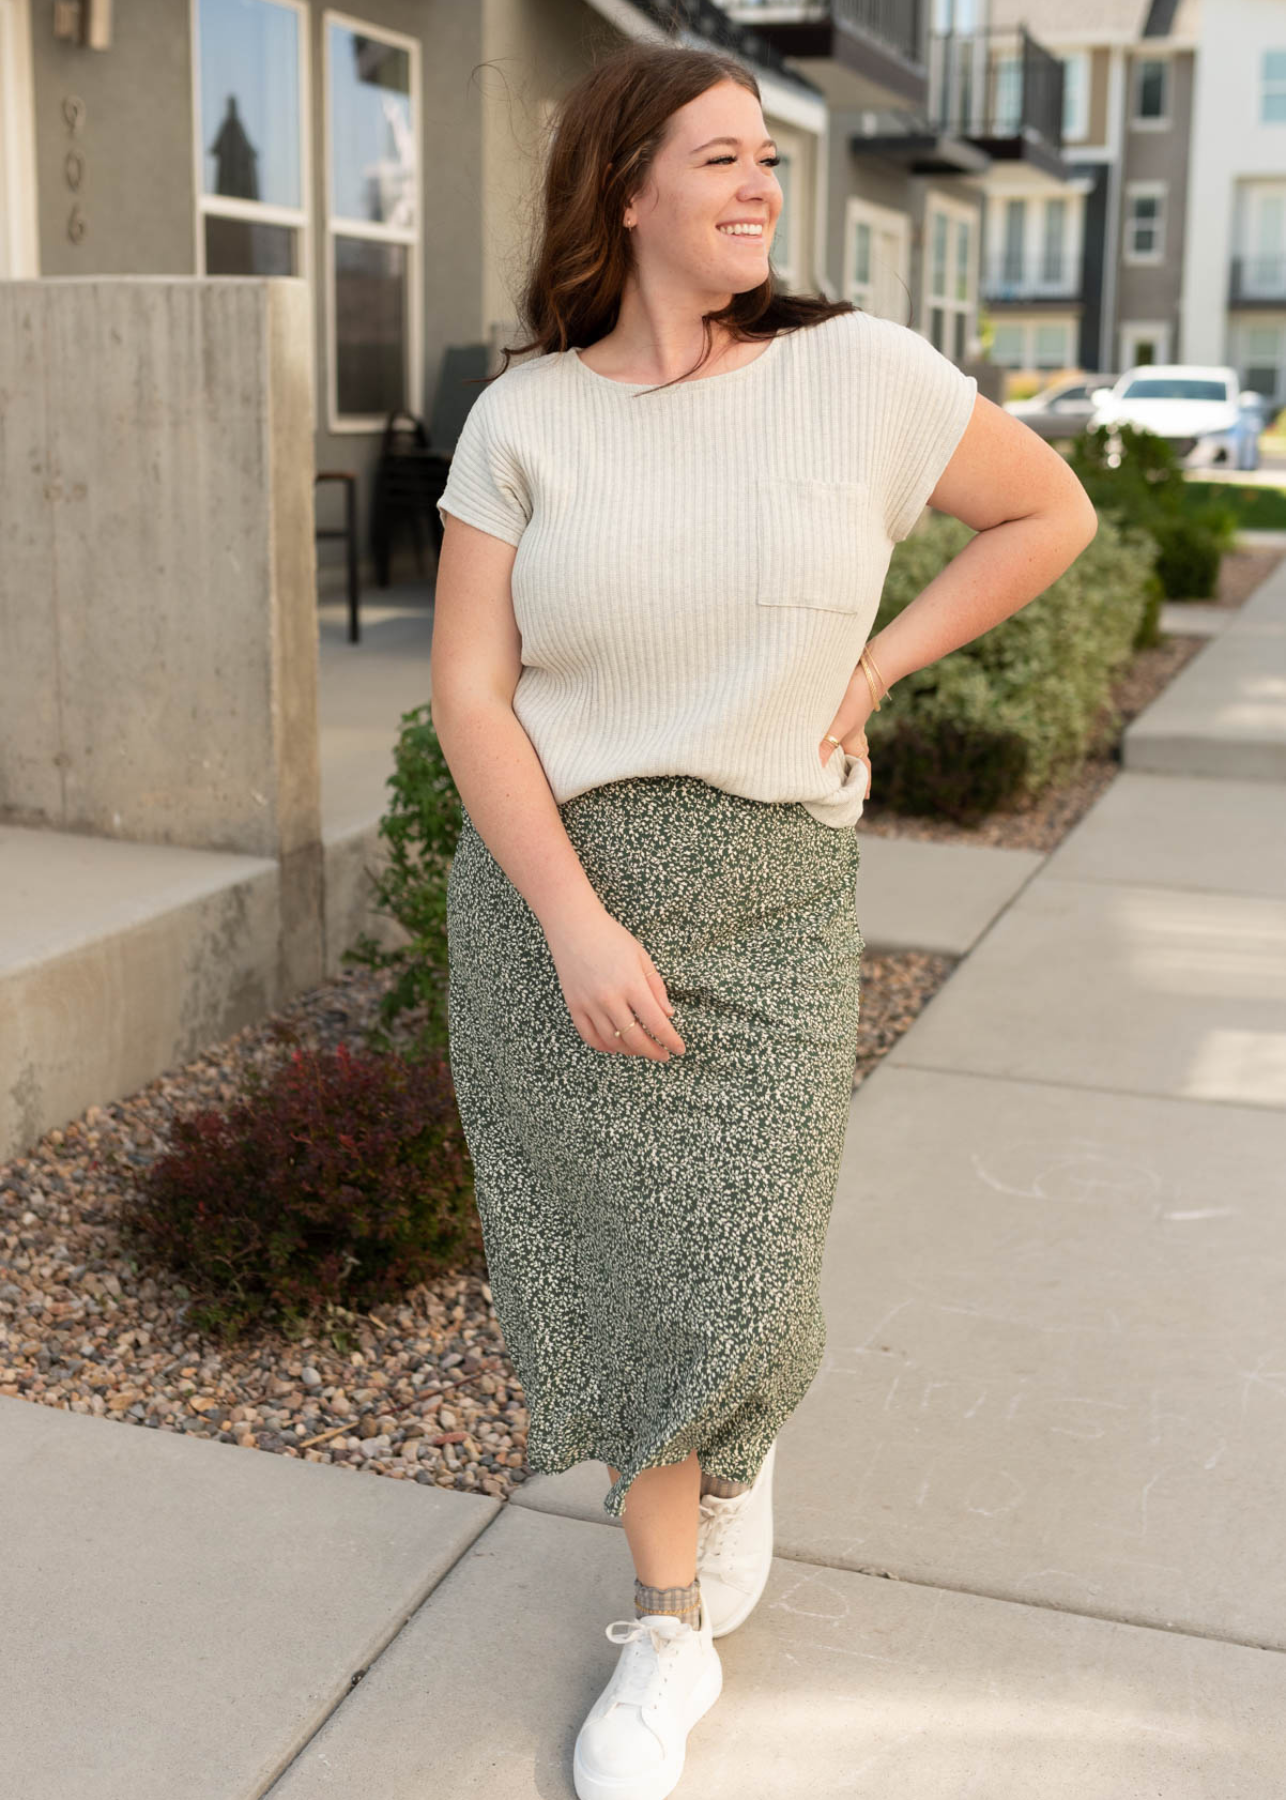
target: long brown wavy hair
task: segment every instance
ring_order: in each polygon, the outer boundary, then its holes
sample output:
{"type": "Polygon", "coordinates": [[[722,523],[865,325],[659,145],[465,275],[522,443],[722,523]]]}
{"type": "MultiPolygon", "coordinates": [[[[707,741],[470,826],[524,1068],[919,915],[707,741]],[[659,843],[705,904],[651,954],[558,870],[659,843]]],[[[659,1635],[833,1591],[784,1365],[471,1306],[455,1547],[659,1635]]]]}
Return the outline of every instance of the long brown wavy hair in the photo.
{"type": "MultiPolygon", "coordinates": [[[[731,56],[719,51],[650,42],[632,42],[603,54],[564,97],[553,115],[535,229],[535,251],[519,304],[520,320],[530,335],[526,342],[504,349],[503,375],[512,356],[588,347],[614,328],[633,252],[630,234],[621,221],[629,198],[644,186],[673,114],[718,82],[730,79],[762,100],[754,74],[731,56]]],[[[727,327],[735,341],[758,341],[856,309],[851,302],[787,293],[776,286],[771,272],[757,288],[734,294],[726,307],[703,315],[705,349],[690,375],[710,358],[715,323],[727,327]]]]}

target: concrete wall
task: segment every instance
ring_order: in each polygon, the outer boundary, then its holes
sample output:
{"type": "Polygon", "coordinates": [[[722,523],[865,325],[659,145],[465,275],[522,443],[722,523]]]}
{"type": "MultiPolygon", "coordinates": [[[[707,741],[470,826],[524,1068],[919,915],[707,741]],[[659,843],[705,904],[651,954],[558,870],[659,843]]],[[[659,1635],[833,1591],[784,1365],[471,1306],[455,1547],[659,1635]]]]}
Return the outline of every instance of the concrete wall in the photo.
{"type": "Polygon", "coordinates": [[[0,284],[0,392],[5,396],[0,454],[0,815],[5,822],[279,858],[316,843],[320,832],[317,697],[318,632],[311,534],[313,408],[307,349],[311,330],[310,295],[299,280],[104,277],[0,284]]]}
{"type": "Polygon", "coordinates": [[[623,35],[582,0],[481,0],[483,66],[478,76],[482,161],[469,175],[474,194],[471,232],[480,243],[482,276],[476,296],[478,337],[487,338],[498,331],[500,343],[517,343],[517,301],[528,272],[540,198],[548,115],[558,100],[587,71],[595,57],[624,43],[623,35]]]}
{"type": "Polygon", "coordinates": [[[112,48],[99,52],[53,36],[53,5],[36,4],[31,19],[40,269],[43,276],[90,274],[190,274],[194,272],[194,188],[189,7],[181,0],[132,0],[113,7],[112,48]],[[75,193],[69,188],[64,160],[72,147],[80,154],[82,173],[75,193]],[[84,114],[73,133],[64,109],[79,100],[84,114]],[[73,205],[77,204],[84,234],[74,237],[68,232],[73,205]]]}

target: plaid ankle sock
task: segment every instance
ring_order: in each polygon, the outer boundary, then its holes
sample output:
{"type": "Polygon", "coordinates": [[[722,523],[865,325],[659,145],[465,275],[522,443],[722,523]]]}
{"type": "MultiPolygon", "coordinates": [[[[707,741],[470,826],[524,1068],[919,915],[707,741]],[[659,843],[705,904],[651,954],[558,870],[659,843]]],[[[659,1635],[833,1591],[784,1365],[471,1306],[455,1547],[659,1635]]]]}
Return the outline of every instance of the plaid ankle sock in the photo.
{"type": "Polygon", "coordinates": [[[661,1613],[679,1616],[695,1628],[699,1628],[701,1617],[701,1602],[699,1578],[687,1586],[657,1587],[648,1585],[636,1577],[634,1584],[634,1597],[636,1616],[661,1613]]]}
{"type": "Polygon", "coordinates": [[[718,1477],[703,1471],[701,1479],[700,1490],[702,1495],[712,1494],[718,1497],[732,1497],[748,1490],[752,1484],[745,1482],[737,1482],[718,1477]]]}

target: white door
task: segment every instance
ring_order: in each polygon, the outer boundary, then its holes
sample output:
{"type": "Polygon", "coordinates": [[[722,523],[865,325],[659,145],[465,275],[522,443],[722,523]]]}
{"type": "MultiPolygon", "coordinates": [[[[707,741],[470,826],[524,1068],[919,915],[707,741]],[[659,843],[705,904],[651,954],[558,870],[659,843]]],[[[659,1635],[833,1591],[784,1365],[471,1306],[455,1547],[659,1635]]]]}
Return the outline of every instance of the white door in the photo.
{"type": "Polygon", "coordinates": [[[36,227],[34,134],[29,0],[0,0],[0,279],[30,278],[39,275],[36,227]]]}

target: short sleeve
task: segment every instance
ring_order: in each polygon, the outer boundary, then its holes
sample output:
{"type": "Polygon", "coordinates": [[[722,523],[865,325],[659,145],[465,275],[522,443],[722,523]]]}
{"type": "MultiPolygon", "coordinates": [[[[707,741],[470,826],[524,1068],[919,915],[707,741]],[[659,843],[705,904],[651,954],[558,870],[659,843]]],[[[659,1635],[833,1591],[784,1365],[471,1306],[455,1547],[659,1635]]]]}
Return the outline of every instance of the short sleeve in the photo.
{"type": "Polygon", "coordinates": [[[885,352],[891,361],[881,384],[888,405],[881,408],[883,427],[879,465],[886,473],[883,488],[885,526],[891,542],[900,542],[910,534],[959,443],[970,420],[978,390],[977,378],[966,374],[926,338],[909,327],[887,320],[888,334],[885,352]]]}
{"type": "Polygon", "coordinates": [[[448,512],[513,546],[517,546],[532,512],[528,481],[519,460],[503,440],[504,433],[498,429],[490,389],[482,389],[467,415],[450,462],[445,488],[437,503],[440,516],[448,512]]]}

